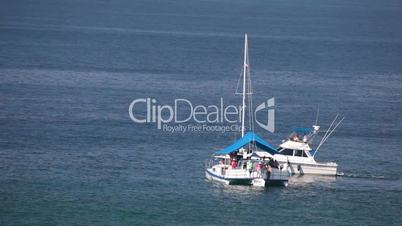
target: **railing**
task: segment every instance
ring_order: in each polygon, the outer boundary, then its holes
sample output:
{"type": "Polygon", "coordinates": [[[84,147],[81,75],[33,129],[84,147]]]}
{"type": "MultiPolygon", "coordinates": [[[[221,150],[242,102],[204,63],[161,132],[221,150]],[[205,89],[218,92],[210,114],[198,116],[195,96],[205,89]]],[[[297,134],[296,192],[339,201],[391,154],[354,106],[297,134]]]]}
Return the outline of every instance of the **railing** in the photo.
{"type": "Polygon", "coordinates": [[[205,168],[211,168],[213,166],[214,160],[212,159],[208,159],[206,160],[205,161],[205,168]]]}

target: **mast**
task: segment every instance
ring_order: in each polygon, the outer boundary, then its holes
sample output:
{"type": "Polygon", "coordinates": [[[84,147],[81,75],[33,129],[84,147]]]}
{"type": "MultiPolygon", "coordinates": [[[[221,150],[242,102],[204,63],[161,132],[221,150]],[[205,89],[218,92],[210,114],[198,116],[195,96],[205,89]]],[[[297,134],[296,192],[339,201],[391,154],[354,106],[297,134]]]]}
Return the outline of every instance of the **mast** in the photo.
{"type": "Polygon", "coordinates": [[[245,122],[245,111],[246,105],[245,107],[246,93],[246,82],[248,62],[248,41],[247,34],[245,34],[244,52],[244,56],[243,75],[243,83],[242,102],[242,108],[241,123],[242,121],[241,130],[241,135],[243,138],[245,130],[244,126],[245,122]]]}

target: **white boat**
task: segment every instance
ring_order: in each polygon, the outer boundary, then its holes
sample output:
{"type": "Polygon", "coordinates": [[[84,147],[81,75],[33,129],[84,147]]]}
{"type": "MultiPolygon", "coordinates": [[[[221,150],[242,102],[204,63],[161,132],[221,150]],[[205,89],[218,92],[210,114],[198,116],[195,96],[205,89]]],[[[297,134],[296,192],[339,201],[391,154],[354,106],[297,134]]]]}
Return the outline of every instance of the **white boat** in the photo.
{"type": "MultiPolygon", "coordinates": [[[[206,162],[206,167],[205,174],[207,179],[225,183],[231,185],[250,185],[264,187],[268,185],[274,185],[287,186],[289,174],[287,164],[280,165],[273,159],[273,155],[277,153],[276,149],[271,145],[252,132],[245,133],[245,121],[246,95],[248,102],[248,108],[252,110],[251,101],[251,85],[249,75],[248,48],[247,33],[245,36],[244,56],[243,75],[242,105],[241,116],[241,138],[236,141],[231,145],[214,153],[211,159],[206,162]]],[[[249,120],[252,124],[254,120],[249,120]]]]}
{"type": "Polygon", "coordinates": [[[212,180],[222,182],[231,185],[247,185],[260,186],[264,187],[270,185],[287,186],[289,174],[290,174],[286,163],[282,165],[278,164],[273,158],[273,154],[277,153],[273,146],[266,142],[253,132],[249,132],[231,145],[219,151],[215,152],[212,158],[206,162],[206,178],[212,180]]]}
{"type": "Polygon", "coordinates": [[[338,165],[334,162],[320,163],[315,161],[315,156],[321,146],[328,138],[340,123],[342,122],[343,118],[338,122],[334,128],[331,128],[338,116],[334,120],[315,150],[312,147],[314,137],[318,134],[320,127],[315,125],[312,129],[308,128],[293,128],[293,131],[288,138],[281,143],[278,149],[279,153],[274,155],[275,159],[283,164],[287,163],[290,170],[292,174],[306,175],[305,174],[317,175],[336,176],[337,174],[337,169],[338,165]]]}

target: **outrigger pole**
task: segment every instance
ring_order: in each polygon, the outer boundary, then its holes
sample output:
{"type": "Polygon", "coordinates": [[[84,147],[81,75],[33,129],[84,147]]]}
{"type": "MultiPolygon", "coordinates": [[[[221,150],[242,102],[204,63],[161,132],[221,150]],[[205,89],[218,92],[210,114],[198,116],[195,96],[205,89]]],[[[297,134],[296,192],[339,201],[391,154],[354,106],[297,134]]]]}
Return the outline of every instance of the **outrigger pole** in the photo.
{"type": "Polygon", "coordinates": [[[343,117],[337,122],[333,128],[332,127],[337,119],[339,115],[338,113],[330,125],[328,129],[321,140],[315,151],[313,155],[313,157],[315,156],[319,149],[326,141],[329,137],[341,123],[344,119],[346,117],[343,117]]]}

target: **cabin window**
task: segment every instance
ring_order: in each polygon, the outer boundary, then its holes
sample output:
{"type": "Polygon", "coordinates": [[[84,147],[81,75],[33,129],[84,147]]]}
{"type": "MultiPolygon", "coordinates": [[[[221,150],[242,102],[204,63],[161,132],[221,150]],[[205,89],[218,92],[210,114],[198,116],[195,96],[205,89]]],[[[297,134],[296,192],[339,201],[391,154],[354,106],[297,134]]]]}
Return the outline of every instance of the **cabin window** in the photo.
{"type": "Polygon", "coordinates": [[[304,150],[303,153],[303,157],[308,157],[306,152],[304,150]]]}
{"type": "Polygon", "coordinates": [[[293,150],[291,149],[283,149],[280,153],[284,155],[288,155],[293,156],[293,150]]]}
{"type": "Polygon", "coordinates": [[[302,157],[303,153],[303,151],[301,150],[295,150],[295,156],[297,156],[302,157]]]}

